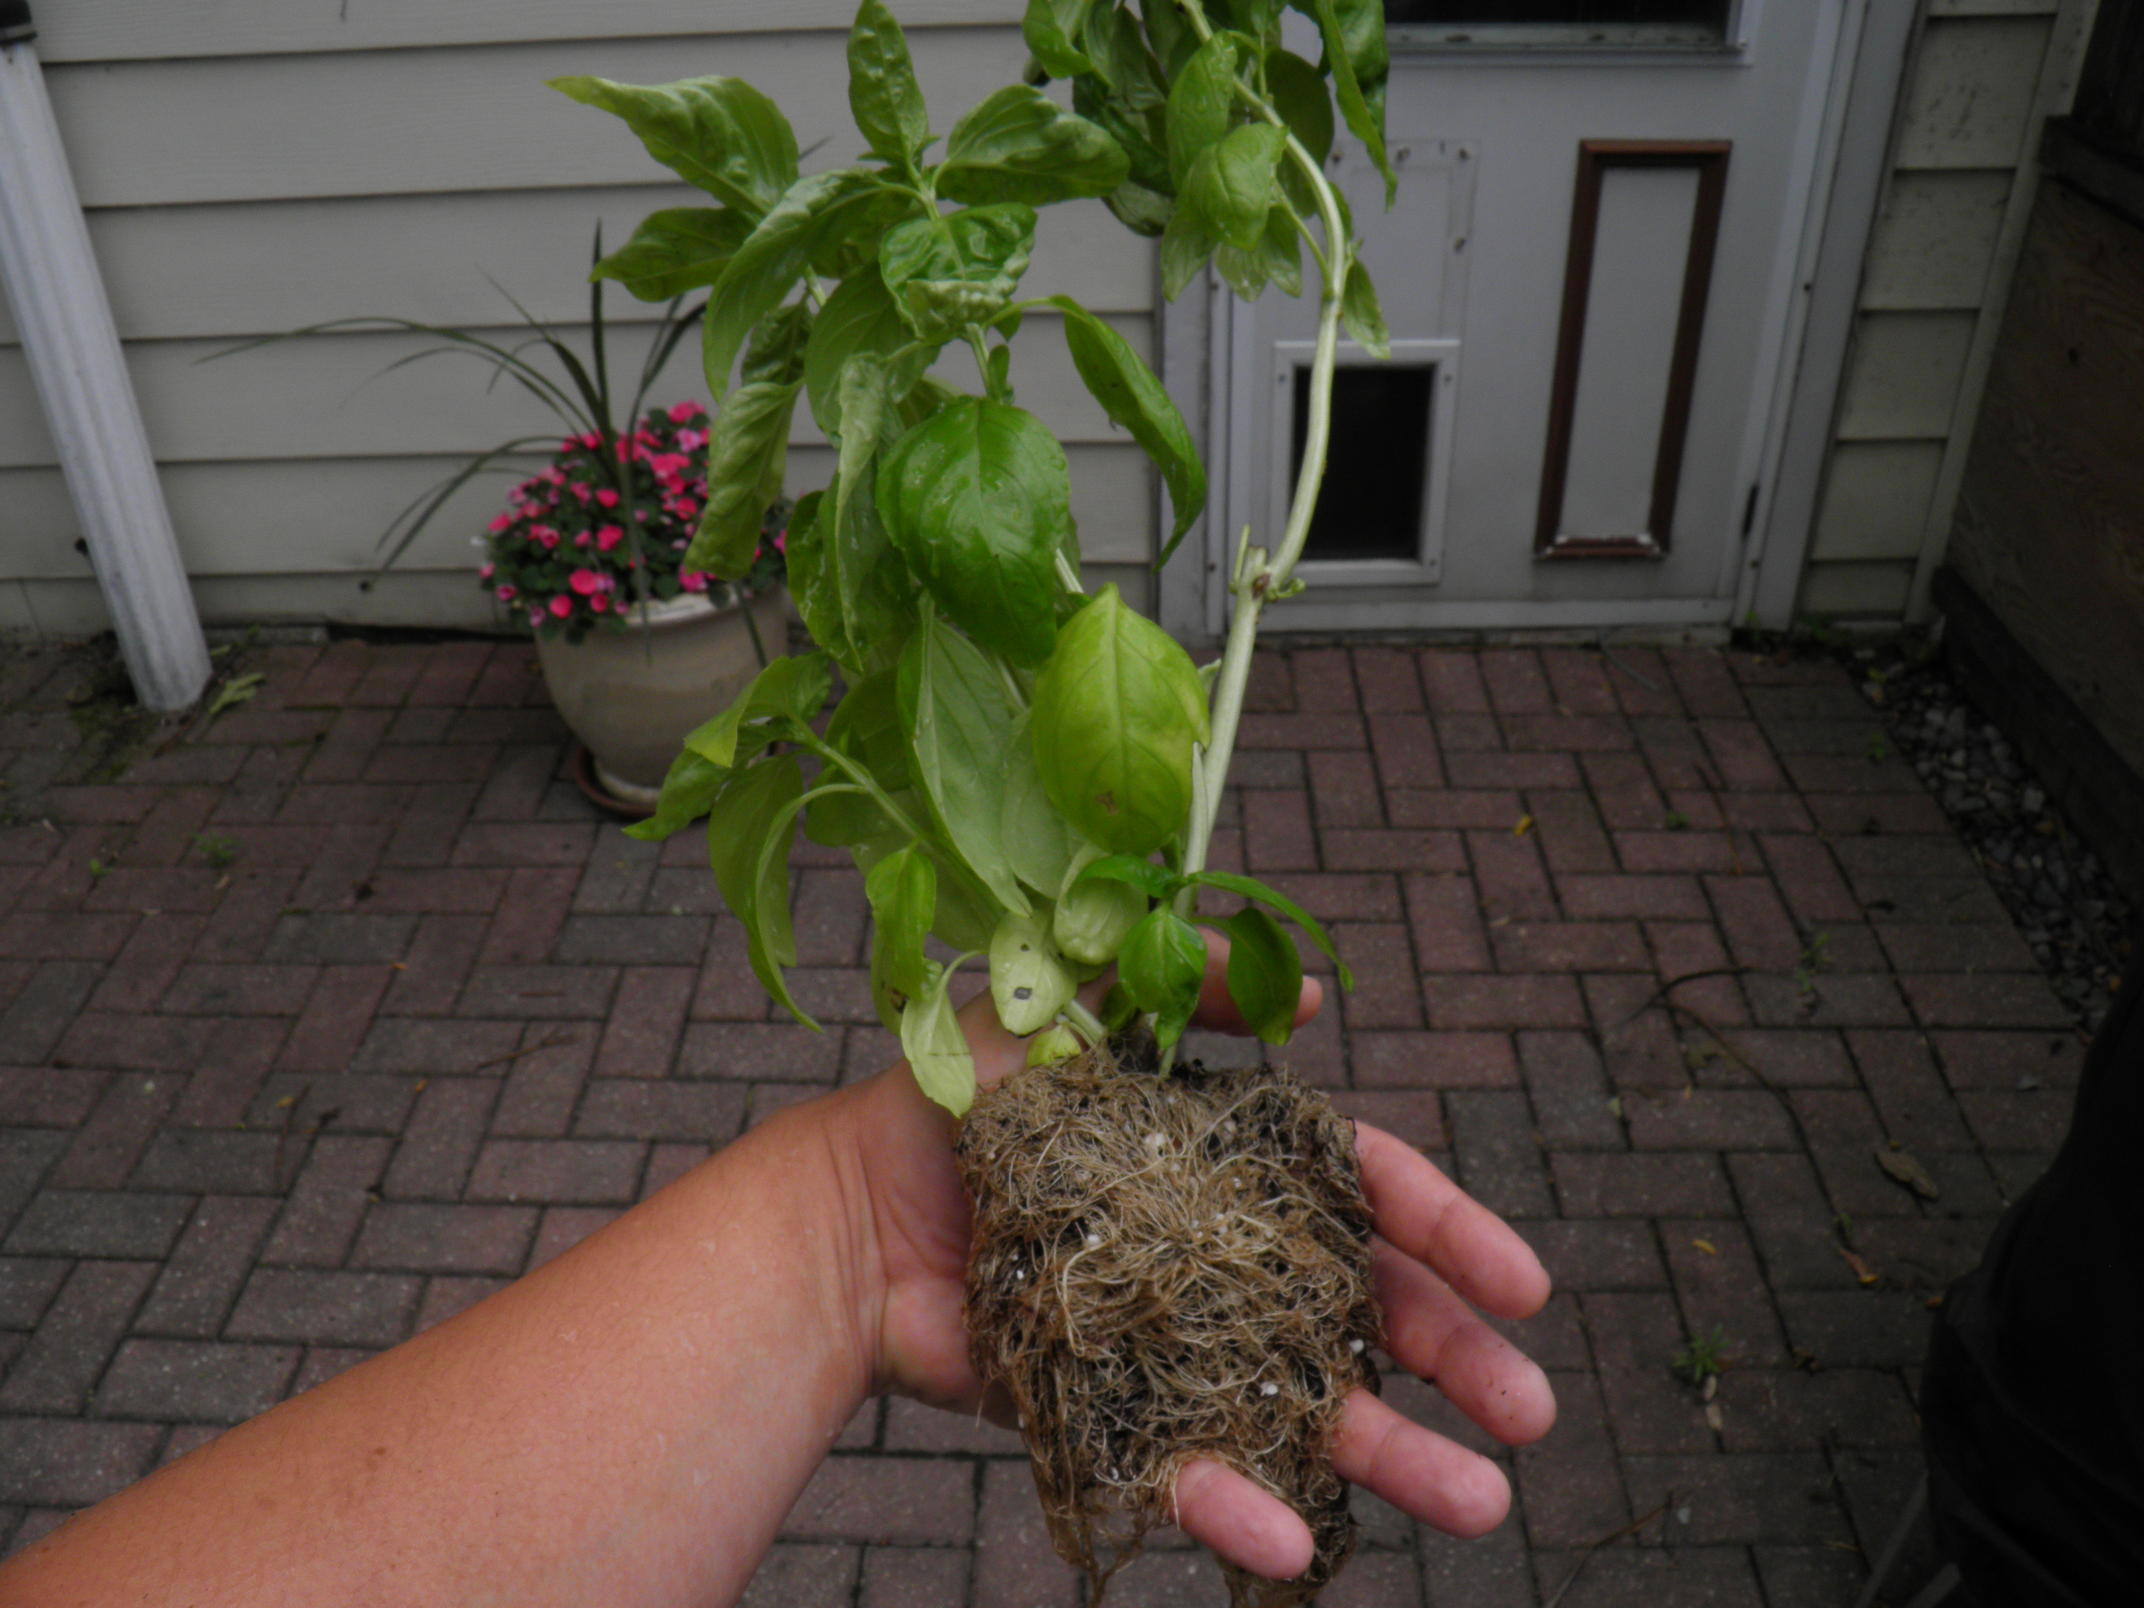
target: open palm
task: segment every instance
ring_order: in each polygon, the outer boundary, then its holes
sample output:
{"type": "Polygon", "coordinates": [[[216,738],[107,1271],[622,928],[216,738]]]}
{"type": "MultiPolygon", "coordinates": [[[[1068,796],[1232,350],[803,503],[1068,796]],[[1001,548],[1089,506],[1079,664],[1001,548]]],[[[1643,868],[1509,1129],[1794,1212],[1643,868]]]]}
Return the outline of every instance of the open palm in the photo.
{"type": "MultiPolygon", "coordinates": [[[[1456,1187],[1415,1150],[1380,1129],[1357,1123],[1358,1158],[1376,1226],[1372,1264],[1390,1352],[1400,1365],[1437,1386],[1483,1430],[1509,1445],[1536,1440],[1554,1421],[1554,1399],[1540,1369],[1476,1315],[1475,1307],[1508,1319],[1529,1316],[1547,1300],[1548,1279],[1535,1255],[1507,1225],[1456,1187]]],[[[879,1276],[879,1386],[970,1414],[989,1405],[968,1359],[961,1300],[972,1213],[953,1157],[951,1120],[921,1095],[903,1063],[857,1090],[857,1143],[879,1276]]],[[[1348,1399],[1333,1457],[1339,1473],[1427,1523],[1458,1536],[1480,1535],[1500,1523],[1509,1507],[1509,1487],[1497,1464],[1409,1420],[1364,1390],[1348,1399]]],[[[1176,1496],[1181,1526],[1231,1562],[1270,1578],[1292,1578],[1308,1566],[1313,1552],[1309,1529],[1285,1504],[1231,1469],[1199,1460],[1179,1475],[1176,1496]]],[[[1020,1065],[1024,1044],[1000,1027],[984,993],[960,1012],[985,1087],[1020,1065]]],[[[1246,1031],[1221,979],[1225,950],[1212,938],[1198,1025],[1222,1031],[1246,1031]]],[[[1306,981],[1298,1022],[1316,1013],[1323,993],[1315,979],[1306,981]]]]}

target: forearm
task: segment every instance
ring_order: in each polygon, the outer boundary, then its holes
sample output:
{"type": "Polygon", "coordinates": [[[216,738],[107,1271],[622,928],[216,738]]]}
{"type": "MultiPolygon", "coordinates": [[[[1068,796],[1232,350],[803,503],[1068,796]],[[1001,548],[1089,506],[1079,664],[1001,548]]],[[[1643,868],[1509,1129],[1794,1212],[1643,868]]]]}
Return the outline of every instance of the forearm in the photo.
{"type": "Polygon", "coordinates": [[[863,1334],[874,1250],[846,1128],[853,1099],[844,1093],[781,1115],[563,1257],[457,1318],[245,1425],[79,1518],[0,1573],[0,1603],[432,1604],[723,1604],[735,1599],[810,1473],[870,1387],[876,1333],[863,1334]]]}

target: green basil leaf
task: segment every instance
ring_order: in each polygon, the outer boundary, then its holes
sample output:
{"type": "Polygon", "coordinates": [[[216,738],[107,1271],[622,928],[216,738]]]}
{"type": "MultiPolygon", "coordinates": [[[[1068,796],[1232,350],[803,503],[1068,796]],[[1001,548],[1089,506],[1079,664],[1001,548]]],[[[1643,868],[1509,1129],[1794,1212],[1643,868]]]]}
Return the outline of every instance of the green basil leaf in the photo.
{"type": "Polygon", "coordinates": [[[1205,969],[1206,947],[1198,931],[1167,907],[1158,907],[1141,920],[1125,939],[1117,957],[1119,977],[1138,1007],[1155,1015],[1157,1036],[1164,1052],[1181,1037],[1197,1007],[1205,969]]]}
{"type": "Polygon", "coordinates": [[[1087,863],[1070,885],[1075,890],[1092,881],[1109,881],[1132,886],[1151,899],[1158,901],[1170,899],[1183,883],[1183,877],[1151,861],[1127,854],[1111,854],[1096,858],[1087,863]]]}
{"type": "Polygon", "coordinates": [[[782,968],[795,964],[796,952],[787,896],[787,858],[804,789],[801,768],[793,755],[784,754],[733,772],[714,801],[709,816],[709,857],[722,897],[746,929],[749,964],[771,996],[808,1026],[819,1027],[791,998],[782,976],[782,968]]]}
{"type": "Polygon", "coordinates": [[[1096,0],[1028,0],[1022,24],[1023,36],[1029,50],[1047,73],[1065,79],[1094,71],[1094,64],[1075,42],[1083,35],[1087,14],[1096,0]]]}
{"type": "Polygon", "coordinates": [[[1206,700],[1197,670],[1184,650],[1155,625],[1124,605],[1112,583],[1068,621],[1034,688],[1033,737],[1040,776],[1052,802],[1078,832],[1104,848],[1141,857],[1159,848],[1181,831],[1190,805],[1192,748],[1208,739],[1206,700]]]}
{"type": "Polygon", "coordinates": [[[1270,209],[1258,252],[1259,265],[1269,280],[1290,297],[1300,296],[1302,292],[1300,257],[1301,236],[1293,212],[1284,205],[1270,209]]]}
{"type": "Polygon", "coordinates": [[[912,171],[915,158],[929,139],[927,112],[902,29],[881,0],[862,0],[848,37],[849,101],[854,120],[873,152],[904,173],[912,171]]]}
{"type": "Polygon", "coordinates": [[[817,652],[798,657],[778,657],[763,668],[724,711],[694,730],[685,739],[686,750],[725,770],[751,756],[739,753],[746,723],[764,719],[787,720],[807,724],[816,716],[830,690],[831,678],[826,654],[817,652]]]}
{"type": "Polygon", "coordinates": [[[1173,83],[1200,45],[1200,40],[1178,7],[1165,2],[1143,5],[1142,12],[1145,31],[1152,44],[1154,54],[1165,69],[1168,80],[1173,83]]]}
{"type": "Polygon", "coordinates": [[[1373,356],[1381,360],[1390,357],[1389,336],[1374,287],[1365,266],[1358,258],[1350,262],[1342,294],[1342,320],[1348,335],[1373,356]]]}
{"type": "Polygon", "coordinates": [[[683,566],[737,580],[751,567],[761,542],[766,511],[782,493],[790,423],[801,384],[801,360],[792,363],[793,377],[750,380],[730,391],[711,425],[708,453],[708,496],[693,540],[683,559],[683,566]]]}
{"type": "Polygon", "coordinates": [[[1047,1026],[1073,997],[1078,982],[1040,923],[1032,916],[1008,912],[998,923],[989,945],[989,982],[1000,1023],[1010,1032],[1022,1038],[1047,1026]]]}
{"type": "Polygon", "coordinates": [[[1060,107],[1031,85],[1009,85],[995,92],[959,121],[948,138],[946,161],[935,170],[938,195],[968,204],[1015,201],[1038,205],[1081,197],[1105,196],[1125,180],[1128,168],[1124,153],[1102,128],[1060,107]]]}
{"type": "Polygon", "coordinates": [[[1159,250],[1162,284],[1166,299],[1173,301],[1198,274],[1221,242],[1208,224],[1200,198],[1188,192],[1181,196],[1168,218],[1161,237],[1159,250]]]}
{"type": "Polygon", "coordinates": [[[1044,897],[1054,897],[1060,890],[1072,854],[1071,844],[1064,821],[1050,804],[1041,783],[1032,745],[1030,714],[1023,712],[1016,719],[1006,760],[1001,836],[1011,867],[1023,884],[1044,897]]]}
{"type": "Polygon", "coordinates": [[[1331,92],[1324,75],[1313,65],[1290,52],[1276,49],[1268,54],[1265,61],[1268,98],[1313,160],[1322,165],[1331,152],[1335,129],[1331,92]]]}
{"type": "Polygon", "coordinates": [[[623,829],[626,835],[642,841],[661,841],[708,813],[715,795],[728,775],[727,767],[711,762],[688,748],[677,755],[668,769],[654,814],[623,829]]]}
{"type": "Polygon", "coordinates": [[[1222,923],[1232,943],[1227,963],[1227,982],[1231,996],[1255,1035],[1269,1044],[1284,1045],[1291,1036],[1302,987],[1302,965],[1293,942],[1267,913],[1251,906],[1222,923]]]}
{"type": "Polygon", "coordinates": [[[1262,294],[1268,282],[1262,254],[1255,251],[1245,251],[1225,244],[1214,253],[1214,266],[1236,297],[1245,302],[1255,302],[1262,294]]]}
{"type": "MultiPolygon", "coordinates": [[[[1165,111],[1169,78],[1143,34],[1140,21],[1126,5],[1100,4],[1089,14],[1081,45],[1094,67],[1094,78],[1100,88],[1107,90],[1129,113],[1141,116],[1165,111]]],[[[1161,128],[1155,128],[1156,138],[1163,137],[1161,128]]]]}
{"type": "MultiPolygon", "coordinates": [[[[927,820],[928,805],[916,795],[906,734],[900,726],[893,673],[886,669],[853,678],[826,727],[824,742],[864,771],[912,821],[927,820]]],[[[890,836],[889,849],[909,840],[875,799],[849,794],[828,796],[814,803],[805,826],[813,841],[831,846],[858,847],[890,836]]]]}
{"type": "Polygon", "coordinates": [[[719,76],[690,79],[660,86],[630,86],[595,77],[577,76],[552,79],[549,86],[578,102],[610,112],[625,121],[657,161],[750,219],[760,218],[796,183],[798,152],[792,128],[773,101],[742,80],[719,76]]]}
{"type": "Polygon", "coordinates": [[[1301,929],[1335,965],[1339,981],[1344,989],[1353,989],[1352,974],[1340,957],[1328,934],[1320,923],[1299,905],[1260,881],[1240,874],[1207,870],[1191,874],[1187,879],[1195,885],[1215,887],[1269,905],[1301,929]]]}
{"type": "Polygon", "coordinates": [[[987,325],[1006,307],[1027,267],[1034,242],[1036,218],[1033,208],[1020,201],[968,208],[955,213],[907,220],[886,233],[879,248],[880,273],[903,319],[919,341],[940,344],[968,326],[987,325]]]}
{"type": "Polygon", "coordinates": [[[1248,251],[1257,247],[1269,209],[1277,199],[1277,170],[1287,137],[1281,129],[1263,123],[1236,127],[1219,144],[1202,150],[1194,161],[1180,191],[1179,207],[1194,209],[1208,229],[1229,244],[1248,251]]]}
{"type": "Polygon", "coordinates": [[[919,579],[950,617],[978,641],[1019,665],[1036,665],[1048,657],[1056,636],[1056,552],[1072,535],[1068,475],[1063,450],[1040,422],[1017,407],[963,395],[902,437],[883,458],[877,474],[876,503],[886,531],[919,579]]]}
{"type": "Polygon", "coordinates": [[[815,257],[831,243],[908,203],[875,172],[851,168],[815,174],[796,181],[760,219],[718,280],[708,305],[702,345],[703,365],[711,395],[720,396],[728,389],[730,370],[749,333],[797,287],[815,257]]]}
{"type": "Polygon", "coordinates": [[[625,246],[598,261],[591,277],[617,280],[637,299],[665,302],[695,288],[714,285],[751,230],[752,220],[740,211],[724,208],[680,208],[659,210],[643,220],[625,246]]]}
{"type": "Polygon", "coordinates": [[[1067,295],[1049,298],[1064,313],[1066,342],[1083,382],[1113,422],[1126,429],[1159,467],[1170,494],[1174,518],[1172,535],[1155,565],[1165,562],[1205,506],[1206,475],[1182,416],[1158,378],[1123,337],[1067,295]]]}
{"type": "Polygon", "coordinates": [[[842,664],[849,664],[854,657],[847,633],[827,531],[818,516],[825,499],[819,491],[800,497],[791,512],[784,549],[786,586],[798,614],[812,640],[842,664]]]}
{"type": "Polygon", "coordinates": [[[910,843],[873,864],[864,881],[874,925],[871,959],[871,987],[881,1019],[890,1031],[898,1031],[899,1014],[909,1001],[929,990],[932,963],[925,954],[925,945],[936,906],[938,878],[935,865],[921,848],[910,843]]]}
{"type": "Polygon", "coordinates": [[[875,358],[860,355],[849,362],[838,389],[837,472],[828,494],[835,512],[832,530],[837,584],[856,657],[852,669],[863,670],[892,666],[909,636],[917,584],[879,517],[876,495],[878,459],[896,423],[888,403],[890,388],[899,383],[905,370],[889,369],[875,358]]]}
{"type": "Polygon", "coordinates": [[[1388,207],[1396,193],[1397,178],[1389,162],[1383,134],[1385,88],[1389,67],[1381,0],[1290,0],[1295,9],[1303,10],[1318,22],[1324,45],[1322,66],[1331,76],[1345,124],[1363,144],[1385,181],[1388,207]]]}
{"type": "Polygon", "coordinates": [[[998,668],[972,643],[945,625],[933,611],[926,610],[899,662],[897,688],[901,717],[911,742],[916,780],[928,798],[947,842],[957,846],[960,857],[1006,909],[1026,913],[1031,907],[1013,872],[1002,839],[1002,794],[1016,711],[998,668]]]}
{"type": "Polygon", "coordinates": [[[805,382],[812,415],[830,438],[841,435],[839,391],[844,369],[852,357],[871,356],[887,366],[892,376],[891,387],[895,395],[903,394],[929,364],[930,350],[918,345],[887,290],[875,260],[840,283],[824,303],[813,324],[805,362],[805,382]]]}
{"type": "Polygon", "coordinates": [[[1247,40],[1231,31],[1220,31],[1201,44],[1180,73],[1173,77],[1168,97],[1167,153],[1171,175],[1179,189],[1185,184],[1198,156],[1221,143],[1236,121],[1237,72],[1247,40]]]}
{"type": "Polygon", "coordinates": [[[1283,5],[1281,0],[1228,0],[1223,12],[1237,29],[1262,45],[1277,35],[1283,5]]]}
{"type": "Polygon", "coordinates": [[[957,1118],[964,1115],[972,1104],[977,1083],[973,1060],[947,992],[952,968],[941,968],[932,962],[933,975],[927,988],[901,1012],[899,1033],[904,1053],[920,1091],[957,1118]]]}
{"type": "Polygon", "coordinates": [[[1133,112],[1109,94],[1097,78],[1089,77],[1075,81],[1073,96],[1074,110],[1105,130],[1124,152],[1127,160],[1127,183],[1153,190],[1165,198],[1174,194],[1175,184],[1162,145],[1166,140],[1166,114],[1133,112]]]}
{"type": "Polygon", "coordinates": [[[1135,233],[1151,238],[1164,234],[1174,209],[1172,199],[1167,195],[1128,181],[1104,199],[1104,203],[1118,220],[1135,233]]]}

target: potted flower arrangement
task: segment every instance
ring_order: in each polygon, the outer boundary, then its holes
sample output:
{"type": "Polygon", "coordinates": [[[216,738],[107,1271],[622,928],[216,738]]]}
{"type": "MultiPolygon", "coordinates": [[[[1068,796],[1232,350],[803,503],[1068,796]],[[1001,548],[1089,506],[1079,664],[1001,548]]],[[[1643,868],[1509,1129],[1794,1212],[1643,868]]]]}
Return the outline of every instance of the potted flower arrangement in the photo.
{"type": "Polygon", "coordinates": [[[509,295],[534,340],[511,349],[468,331],[373,315],[334,320],[247,342],[211,355],[219,359],[272,341],[334,331],[391,330],[432,336],[441,343],[399,360],[394,367],[437,355],[470,355],[544,404],[567,429],[564,438],[521,435],[475,455],[403,508],[382,533],[380,574],[393,565],[456,494],[479,474],[510,471],[512,458],[550,445],[549,465],[519,483],[475,544],[487,550],[478,578],[508,621],[531,628],[552,700],[581,745],[575,775],[590,796],[628,815],[651,813],[669,763],[688,733],[729,703],[783,645],[787,614],[783,544],[789,505],[780,494],[785,442],[759,454],[745,472],[759,521],[749,560],[724,580],[684,561],[703,514],[739,496],[732,464],[709,486],[709,447],[714,421],[698,401],[647,409],[654,380],[706,309],[671,275],[648,272],[635,246],[605,257],[599,229],[594,241],[586,358],[509,295]],[[606,278],[618,279],[643,300],[667,301],[619,423],[602,298],[606,278]],[[533,347],[548,355],[548,365],[523,355],[533,347]]]}
{"type": "Polygon", "coordinates": [[[478,579],[505,611],[527,619],[554,703],[589,755],[587,777],[600,797],[642,814],[654,807],[666,769],[685,735],[737,694],[768,660],[768,641],[780,652],[785,621],[783,542],[789,504],[778,498],[763,516],[761,542],[748,569],[730,581],[687,566],[686,551],[707,498],[708,414],[696,401],[647,412],[628,433],[583,431],[562,439],[546,469],[516,485],[480,540],[488,553],[478,579]]]}

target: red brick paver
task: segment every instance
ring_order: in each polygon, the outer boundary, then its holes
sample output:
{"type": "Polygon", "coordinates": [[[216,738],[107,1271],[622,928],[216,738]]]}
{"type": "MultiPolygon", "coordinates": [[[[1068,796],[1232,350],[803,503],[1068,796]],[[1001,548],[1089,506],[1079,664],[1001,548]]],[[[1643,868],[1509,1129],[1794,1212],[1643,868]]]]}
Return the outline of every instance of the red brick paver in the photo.
{"type": "MultiPolygon", "coordinates": [[[[1972,1262],[1996,1214],[2042,1167],[2066,1124],[2079,1044],[1999,904],[1910,773],[1871,742],[1875,718],[1831,665],[1771,663],[1741,651],[1383,646],[1262,655],[1217,858],[1268,878],[1329,922],[1361,985],[1293,1043],[1288,1059],[1344,1107],[1426,1149],[1537,1245],[1559,1288],[1543,1315],[1507,1328],[1552,1371],[1562,1418],[1544,1443],[1503,1457],[1517,1485],[1513,1519],[1486,1541],[1452,1543],[1364,1496],[1365,1548],[1329,1604],[1832,1604],[1850,1600],[1917,1474],[1911,1391],[1935,1292],[1972,1262]],[[1709,1404],[1669,1366],[1693,1336],[1717,1337],[1728,1368],[1709,1404]],[[1878,1162],[1903,1152],[1939,1186],[1922,1200],[1878,1162]]],[[[755,986],[695,842],[652,848],[623,839],[564,779],[565,740],[524,646],[338,644],[257,652],[261,692],[212,726],[114,761],[67,712],[80,655],[0,654],[0,1545],[17,1544],[235,1422],[470,1304],[611,1220],[770,1111],[867,1072],[891,1054],[869,1001],[860,879],[816,850],[797,874],[798,995],[828,1027],[819,1035],[777,1018],[755,986]]],[[[904,1403],[870,1404],[841,1439],[754,1582],[749,1603],[1077,1608],[1085,1589],[1051,1554],[1010,1437],[904,1403]]],[[[1221,1600],[1210,1563],[1165,1547],[1112,1588],[1127,1603],[1221,1600]]],[[[1395,1377],[1389,1398],[1491,1451],[1429,1388],[1395,1377]]]]}

